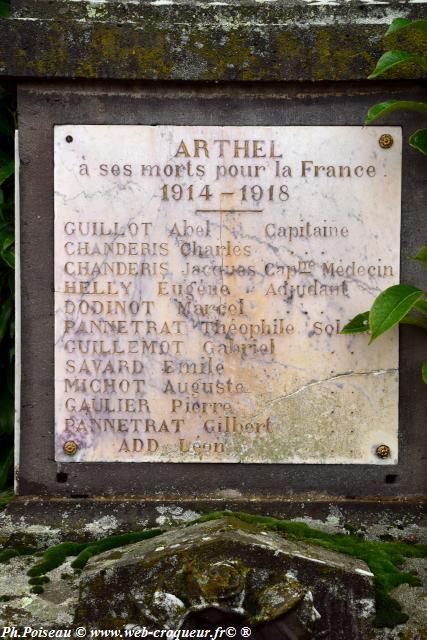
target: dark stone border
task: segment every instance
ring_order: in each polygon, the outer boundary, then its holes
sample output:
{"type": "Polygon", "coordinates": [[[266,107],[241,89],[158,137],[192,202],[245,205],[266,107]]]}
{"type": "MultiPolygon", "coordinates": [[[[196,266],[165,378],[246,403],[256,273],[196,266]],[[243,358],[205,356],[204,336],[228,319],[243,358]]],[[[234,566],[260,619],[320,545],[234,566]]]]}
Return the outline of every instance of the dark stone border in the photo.
{"type": "MultiPolygon", "coordinates": [[[[308,492],[355,497],[381,495],[422,495],[425,484],[423,452],[426,436],[427,395],[420,374],[421,361],[426,357],[423,331],[403,326],[400,344],[400,457],[397,466],[362,465],[119,463],[55,463],[54,458],[54,387],[53,130],[53,124],[190,124],[361,125],[368,105],[387,98],[419,99],[422,91],[410,83],[395,84],[392,89],[371,82],[360,86],[342,84],[320,85],[314,94],[312,85],[257,85],[246,91],[233,86],[196,88],[192,86],[100,84],[86,83],[71,85],[23,85],[19,91],[18,101],[20,124],[21,171],[22,339],[22,391],[19,492],[25,494],[74,496],[105,495],[136,495],[155,499],[218,498],[229,490],[243,499],[283,499],[295,493],[308,492]]],[[[425,209],[422,203],[425,186],[425,159],[405,143],[403,147],[402,281],[422,284],[422,269],[406,256],[414,255],[426,231],[425,209]]],[[[409,114],[405,117],[404,140],[418,126],[417,115],[409,114]]],[[[382,124],[402,124],[401,115],[392,114],[382,124]]]]}
{"type": "MultiPolygon", "coordinates": [[[[12,17],[0,20],[0,76],[51,78],[97,78],[151,80],[231,81],[307,81],[364,79],[374,67],[377,59],[384,50],[383,35],[394,16],[418,18],[426,16],[424,6],[391,0],[385,5],[370,5],[357,1],[334,6],[324,5],[309,5],[302,0],[274,0],[259,4],[251,0],[228,0],[223,4],[215,4],[208,0],[179,0],[162,6],[146,0],[135,3],[108,1],[99,5],[85,0],[70,2],[66,0],[15,0],[12,17]]],[[[399,68],[389,77],[422,78],[422,72],[414,65],[399,68]]],[[[417,33],[402,33],[398,37],[401,50],[409,40],[412,49],[418,45],[417,33]]]]}

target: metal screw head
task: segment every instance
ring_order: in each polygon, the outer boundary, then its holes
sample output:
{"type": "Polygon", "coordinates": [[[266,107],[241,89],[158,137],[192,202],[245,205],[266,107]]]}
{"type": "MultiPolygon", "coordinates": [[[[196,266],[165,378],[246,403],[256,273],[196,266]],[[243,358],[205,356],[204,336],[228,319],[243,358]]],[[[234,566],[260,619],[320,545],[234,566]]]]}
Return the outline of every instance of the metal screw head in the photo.
{"type": "Polygon", "coordinates": [[[382,134],[379,139],[379,143],[380,147],[384,149],[388,149],[391,148],[394,142],[393,138],[391,134],[382,134]]]}
{"type": "Polygon", "coordinates": [[[70,456],[75,455],[78,449],[78,446],[74,441],[70,440],[65,442],[63,446],[63,450],[65,454],[70,456]]]}
{"type": "Polygon", "coordinates": [[[376,447],[376,454],[379,458],[384,459],[390,456],[391,452],[390,448],[388,445],[382,444],[376,447]]]}

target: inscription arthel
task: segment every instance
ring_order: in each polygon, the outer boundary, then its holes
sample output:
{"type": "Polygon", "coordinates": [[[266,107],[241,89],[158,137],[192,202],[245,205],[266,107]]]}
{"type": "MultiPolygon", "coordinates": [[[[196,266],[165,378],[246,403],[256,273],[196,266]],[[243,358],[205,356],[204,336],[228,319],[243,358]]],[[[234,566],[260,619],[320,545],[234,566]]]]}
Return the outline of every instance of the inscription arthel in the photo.
{"type": "Polygon", "coordinates": [[[340,330],[354,315],[369,307],[380,290],[399,281],[401,130],[392,127],[393,147],[384,151],[378,144],[382,127],[104,126],[55,126],[55,297],[56,459],[71,462],[96,461],[151,462],[346,463],[393,464],[397,458],[398,346],[396,332],[383,336],[368,348],[365,336],[340,335],[340,330]],[[392,453],[387,459],[378,459],[377,448],[386,441],[392,453]]]}

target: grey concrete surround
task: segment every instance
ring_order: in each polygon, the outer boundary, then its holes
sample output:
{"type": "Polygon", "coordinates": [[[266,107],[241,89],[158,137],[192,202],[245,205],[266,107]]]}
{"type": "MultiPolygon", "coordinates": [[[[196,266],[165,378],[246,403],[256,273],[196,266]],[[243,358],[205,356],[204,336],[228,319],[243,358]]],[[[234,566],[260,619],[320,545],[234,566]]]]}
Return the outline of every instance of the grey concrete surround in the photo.
{"type": "MultiPolygon", "coordinates": [[[[420,99],[422,90],[412,82],[389,83],[249,84],[196,85],[188,84],[85,82],[69,84],[39,83],[21,84],[19,91],[22,289],[22,381],[19,492],[24,495],[90,496],[133,495],[154,499],[219,499],[225,495],[247,500],[283,500],[295,494],[330,495],[357,498],[372,496],[412,496],[423,494],[423,441],[426,433],[427,395],[420,374],[421,361],[426,358],[424,337],[421,330],[406,326],[401,329],[400,356],[400,460],[396,466],[330,465],[306,465],[126,463],[55,463],[54,458],[54,407],[53,144],[53,124],[134,124],[361,125],[369,105],[387,98],[420,99]]],[[[403,153],[403,174],[401,280],[421,285],[422,268],[406,257],[413,255],[427,234],[427,222],[422,202],[425,179],[425,159],[405,142],[403,153]]],[[[418,126],[417,115],[390,115],[383,123],[403,126],[404,139],[418,126]]]]}

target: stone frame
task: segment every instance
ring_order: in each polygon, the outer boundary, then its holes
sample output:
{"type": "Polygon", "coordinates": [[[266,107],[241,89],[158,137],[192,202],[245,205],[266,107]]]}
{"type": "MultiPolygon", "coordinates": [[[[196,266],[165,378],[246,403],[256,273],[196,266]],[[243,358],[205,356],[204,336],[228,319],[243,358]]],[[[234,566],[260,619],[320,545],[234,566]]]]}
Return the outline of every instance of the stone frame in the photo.
{"type": "MultiPolygon", "coordinates": [[[[414,82],[372,83],[265,84],[249,85],[225,84],[137,83],[55,83],[21,84],[18,89],[20,166],[21,250],[22,364],[19,445],[19,493],[76,497],[92,495],[136,495],[146,498],[193,498],[217,495],[227,489],[237,496],[284,499],[291,494],[329,494],[349,497],[419,495],[423,490],[422,439],[425,435],[423,419],[427,413],[427,400],[420,373],[423,337],[421,332],[405,326],[400,330],[400,356],[399,463],[393,466],[347,465],[240,464],[237,470],[234,464],[124,463],[55,463],[54,458],[54,382],[53,359],[54,342],[53,281],[53,124],[229,124],[360,125],[370,104],[392,97],[418,99],[421,93],[414,82]]],[[[403,143],[401,281],[421,284],[421,268],[405,257],[414,254],[427,230],[421,203],[421,189],[423,182],[423,157],[403,143]]],[[[394,115],[378,124],[403,124],[403,138],[417,127],[417,115],[394,115]]]]}

